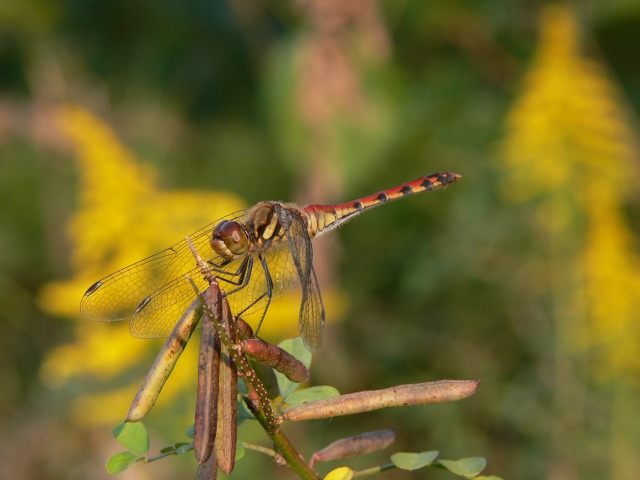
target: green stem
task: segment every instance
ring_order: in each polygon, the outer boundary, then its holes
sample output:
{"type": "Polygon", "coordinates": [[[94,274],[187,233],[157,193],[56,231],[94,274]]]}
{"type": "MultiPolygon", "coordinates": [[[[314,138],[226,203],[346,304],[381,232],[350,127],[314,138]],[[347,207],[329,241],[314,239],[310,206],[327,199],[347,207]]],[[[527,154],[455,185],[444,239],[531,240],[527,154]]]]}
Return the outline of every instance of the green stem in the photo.
{"type": "Polygon", "coordinates": [[[253,450],[262,453],[271,457],[276,461],[276,463],[284,465],[286,463],[283,457],[279,453],[272,449],[262,446],[246,442],[241,442],[244,448],[248,450],[253,450]]]}
{"type": "Polygon", "coordinates": [[[369,476],[388,470],[392,469],[397,467],[392,463],[385,465],[374,467],[367,469],[356,471],[354,471],[352,478],[357,478],[362,477],[369,476]]]}
{"type": "Polygon", "coordinates": [[[273,430],[269,428],[269,423],[261,410],[252,407],[250,400],[247,404],[257,420],[262,425],[274,444],[278,453],[285,459],[288,466],[293,471],[301,478],[305,480],[319,480],[317,474],[305,463],[300,455],[281,429],[273,430]]]}
{"type": "Polygon", "coordinates": [[[143,457],[143,460],[140,460],[144,463],[148,463],[164,458],[168,456],[182,454],[180,453],[185,453],[188,451],[193,450],[193,445],[190,446],[185,448],[184,452],[179,452],[175,449],[161,453],[151,457],[143,457]]]}

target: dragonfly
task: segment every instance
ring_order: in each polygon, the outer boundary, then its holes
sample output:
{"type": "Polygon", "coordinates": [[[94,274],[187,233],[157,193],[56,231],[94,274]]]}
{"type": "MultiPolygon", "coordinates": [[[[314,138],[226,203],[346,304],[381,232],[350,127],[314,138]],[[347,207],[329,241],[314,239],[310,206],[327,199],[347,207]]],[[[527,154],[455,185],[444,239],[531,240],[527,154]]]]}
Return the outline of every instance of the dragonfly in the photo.
{"type": "MultiPolygon", "coordinates": [[[[370,208],[421,192],[444,188],[462,176],[446,171],[426,176],[362,198],[341,204],[301,206],[269,200],[218,219],[190,235],[190,239],[225,293],[235,316],[261,313],[258,331],[271,302],[300,285],[302,292],[298,323],[300,333],[309,348],[318,348],[321,344],[325,320],[325,311],[313,264],[312,239],[337,228],[370,208]]],[[[194,300],[193,288],[187,277],[191,277],[202,291],[208,286],[185,239],[166,249],[106,276],[89,287],[82,298],[80,309],[85,318],[96,321],[128,320],[131,335],[140,338],[157,338],[169,335],[178,319],[194,300]]]]}

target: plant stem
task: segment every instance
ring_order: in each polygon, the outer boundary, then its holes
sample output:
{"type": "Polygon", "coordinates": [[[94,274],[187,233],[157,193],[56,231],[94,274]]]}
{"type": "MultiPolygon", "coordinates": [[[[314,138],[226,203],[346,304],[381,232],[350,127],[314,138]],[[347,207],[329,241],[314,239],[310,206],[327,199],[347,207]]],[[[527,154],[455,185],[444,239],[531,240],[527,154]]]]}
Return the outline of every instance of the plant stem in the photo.
{"type": "Polygon", "coordinates": [[[354,471],[352,478],[356,478],[374,475],[380,472],[392,469],[397,467],[392,463],[385,465],[374,467],[367,469],[356,471],[354,471]]]}
{"type": "Polygon", "coordinates": [[[263,427],[273,442],[277,451],[285,460],[290,469],[300,476],[303,480],[316,480],[320,477],[305,463],[300,455],[280,428],[274,430],[270,429],[268,421],[261,410],[248,398],[244,397],[248,407],[258,421],[263,427]]]}
{"type": "Polygon", "coordinates": [[[193,450],[193,446],[185,446],[184,451],[178,452],[175,448],[171,450],[161,453],[151,457],[143,457],[143,460],[140,461],[144,463],[148,463],[173,455],[177,455],[182,453],[186,453],[188,451],[193,450]]]}
{"type": "Polygon", "coordinates": [[[277,464],[281,465],[285,465],[286,463],[285,459],[279,453],[272,449],[262,446],[246,442],[241,442],[244,448],[250,450],[256,451],[272,457],[277,464]]]}

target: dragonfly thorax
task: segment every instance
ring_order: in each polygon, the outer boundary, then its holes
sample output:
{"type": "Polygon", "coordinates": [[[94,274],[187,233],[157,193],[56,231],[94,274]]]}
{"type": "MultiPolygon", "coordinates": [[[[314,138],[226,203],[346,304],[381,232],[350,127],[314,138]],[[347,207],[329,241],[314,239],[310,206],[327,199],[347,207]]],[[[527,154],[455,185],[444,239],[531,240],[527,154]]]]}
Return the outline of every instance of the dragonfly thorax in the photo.
{"type": "Polygon", "coordinates": [[[210,243],[213,249],[226,260],[232,260],[240,257],[247,253],[249,241],[246,234],[239,222],[225,220],[218,223],[214,228],[210,243]]]}

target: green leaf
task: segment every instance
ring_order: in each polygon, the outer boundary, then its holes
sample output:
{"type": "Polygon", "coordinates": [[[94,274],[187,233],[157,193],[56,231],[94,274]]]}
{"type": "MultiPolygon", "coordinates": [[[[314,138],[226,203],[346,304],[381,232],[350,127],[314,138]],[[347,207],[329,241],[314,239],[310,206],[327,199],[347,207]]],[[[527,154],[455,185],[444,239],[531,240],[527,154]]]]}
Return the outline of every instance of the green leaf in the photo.
{"type": "Polygon", "coordinates": [[[129,451],[125,452],[121,452],[112,456],[106,463],[106,468],[107,472],[111,475],[116,475],[129,468],[133,464],[145,458],[141,457],[129,451]]]}
{"type": "Polygon", "coordinates": [[[189,451],[193,450],[193,442],[178,442],[173,445],[165,447],[160,450],[160,453],[172,453],[178,455],[183,454],[189,451]]]}
{"type": "Polygon", "coordinates": [[[487,476],[483,475],[478,476],[474,477],[475,480],[503,480],[502,478],[497,476],[491,475],[487,476]]]}
{"type": "Polygon", "coordinates": [[[239,460],[245,456],[246,450],[242,443],[241,442],[237,442],[235,460],[239,460]]]}
{"type": "Polygon", "coordinates": [[[187,438],[193,439],[194,437],[194,432],[195,424],[192,424],[187,428],[186,433],[187,438]]]}
{"type": "Polygon", "coordinates": [[[439,460],[438,463],[453,473],[462,476],[470,478],[475,477],[486,467],[486,459],[483,457],[469,457],[457,460],[439,460]]]}
{"type": "MultiPolygon", "coordinates": [[[[284,340],[278,346],[294,356],[304,364],[308,368],[310,367],[312,359],[312,354],[306,347],[301,337],[296,337],[296,338],[284,340]]],[[[279,389],[283,398],[288,396],[290,394],[297,388],[299,384],[291,381],[286,376],[279,372],[275,371],[279,389]]]]}
{"type": "Polygon", "coordinates": [[[427,452],[415,453],[399,452],[391,456],[392,463],[398,468],[406,470],[415,470],[431,464],[437,457],[439,453],[438,451],[425,451],[427,452]]]}
{"type": "Polygon", "coordinates": [[[177,454],[182,454],[192,450],[193,448],[193,444],[188,442],[177,442],[173,447],[177,454]]]}
{"type": "Polygon", "coordinates": [[[280,391],[282,396],[285,397],[292,393],[300,384],[290,381],[286,376],[279,372],[275,371],[275,374],[277,379],[279,391],[280,391]]]}
{"type": "Polygon", "coordinates": [[[298,390],[293,392],[283,400],[288,404],[287,408],[320,400],[337,396],[339,396],[338,390],[330,386],[316,386],[298,390]]]}
{"type": "Polygon", "coordinates": [[[238,400],[237,405],[238,410],[237,415],[237,422],[239,427],[245,420],[255,420],[255,418],[248,408],[243,400],[238,400]]]}
{"type": "Polygon", "coordinates": [[[126,448],[138,454],[146,454],[149,448],[149,437],[145,427],[142,422],[126,422],[119,425],[114,429],[113,434],[117,441],[126,448]]]}

